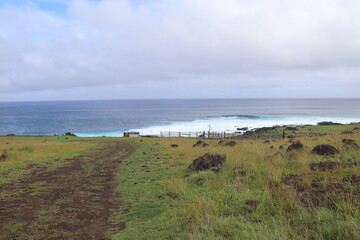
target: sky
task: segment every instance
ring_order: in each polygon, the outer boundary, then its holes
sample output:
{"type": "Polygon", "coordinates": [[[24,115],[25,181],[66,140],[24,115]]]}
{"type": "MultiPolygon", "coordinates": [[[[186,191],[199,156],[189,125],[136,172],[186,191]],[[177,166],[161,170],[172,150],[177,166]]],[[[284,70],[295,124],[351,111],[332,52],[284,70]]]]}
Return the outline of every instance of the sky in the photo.
{"type": "Polygon", "coordinates": [[[147,0],[0,0],[0,101],[78,100],[95,99],[151,99],[174,98],[360,98],[360,1],[354,0],[147,0]]]}

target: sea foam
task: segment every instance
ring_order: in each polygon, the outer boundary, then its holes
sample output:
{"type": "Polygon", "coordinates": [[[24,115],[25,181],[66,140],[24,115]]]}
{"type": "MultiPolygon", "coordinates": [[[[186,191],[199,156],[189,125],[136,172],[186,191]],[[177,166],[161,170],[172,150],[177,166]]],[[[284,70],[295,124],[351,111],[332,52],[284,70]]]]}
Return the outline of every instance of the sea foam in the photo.
{"type": "MultiPolygon", "coordinates": [[[[246,128],[252,129],[256,128],[286,125],[304,125],[309,124],[313,125],[323,121],[329,121],[343,123],[359,122],[360,118],[347,118],[325,117],[283,117],[261,116],[238,115],[234,116],[226,116],[204,119],[200,119],[192,121],[175,121],[157,125],[140,128],[128,129],[125,131],[140,132],[141,135],[160,135],[160,132],[197,132],[208,131],[210,126],[212,131],[219,132],[235,132],[239,128],[248,127],[246,128]]],[[[116,137],[123,136],[123,131],[111,131],[107,132],[99,132],[77,133],[78,136],[85,137],[92,137],[107,136],[116,137]]]]}

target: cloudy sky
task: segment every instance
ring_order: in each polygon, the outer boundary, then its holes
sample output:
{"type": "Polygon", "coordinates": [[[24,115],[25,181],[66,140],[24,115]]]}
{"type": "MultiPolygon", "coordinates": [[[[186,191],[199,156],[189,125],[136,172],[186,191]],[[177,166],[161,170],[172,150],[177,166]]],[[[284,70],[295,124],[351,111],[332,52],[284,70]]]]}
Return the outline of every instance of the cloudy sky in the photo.
{"type": "Polygon", "coordinates": [[[335,97],[360,97],[360,1],[352,0],[139,0],[0,0],[0,101],[37,100],[106,99],[151,98],[194,98],[335,97]]]}

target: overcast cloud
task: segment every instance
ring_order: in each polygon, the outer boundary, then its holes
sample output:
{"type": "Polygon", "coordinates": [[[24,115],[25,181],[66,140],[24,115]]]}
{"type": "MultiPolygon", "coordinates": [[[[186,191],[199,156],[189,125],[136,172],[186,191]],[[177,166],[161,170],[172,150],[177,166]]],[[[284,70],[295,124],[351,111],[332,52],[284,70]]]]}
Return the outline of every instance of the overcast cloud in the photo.
{"type": "Polygon", "coordinates": [[[159,0],[149,1],[105,0],[98,2],[86,0],[53,0],[64,6],[65,12],[47,10],[29,1],[19,4],[5,4],[0,7],[0,100],[89,99],[120,98],[247,97],[360,97],[360,0],[294,0],[290,1],[276,0],[159,0]]]}

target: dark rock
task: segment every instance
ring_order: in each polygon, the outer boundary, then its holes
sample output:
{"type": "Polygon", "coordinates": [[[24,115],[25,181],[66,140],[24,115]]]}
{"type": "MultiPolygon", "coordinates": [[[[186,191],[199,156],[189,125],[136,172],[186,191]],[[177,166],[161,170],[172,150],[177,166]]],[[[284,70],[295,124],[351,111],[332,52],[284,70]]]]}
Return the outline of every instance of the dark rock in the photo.
{"type": "Polygon", "coordinates": [[[247,171],[244,169],[240,167],[236,167],[238,168],[235,168],[235,175],[242,176],[243,176],[243,177],[247,175],[247,171]]]}
{"type": "Polygon", "coordinates": [[[5,136],[17,136],[14,134],[8,134],[5,136]]]}
{"type": "Polygon", "coordinates": [[[299,129],[295,127],[286,127],[285,130],[292,131],[296,131],[299,129]]]}
{"type": "Polygon", "coordinates": [[[275,146],[270,146],[270,149],[273,149],[274,147],[275,146]]]}
{"type": "Polygon", "coordinates": [[[248,211],[249,212],[253,212],[255,210],[259,203],[259,201],[255,200],[246,200],[244,204],[244,210],[248,211]]]}
{"type": "Polygon", "coordinates": [[[342,139],[342,143],[344,143],[344,147],[347,148],[359,149],[359,147],[357,143],[356,144],[355,140],[351,139],[342,139]]]}
{"type": "Polygon", "coordinates": [[[236,145],[236,141],[229,141],[224,144],[227,146],[235,146],[236,145]]]}
{"type": "Polygon", "coordinates": [[[276,129],[276,127],[263,127],[261,128],[255,129],[255,133],[259,134],[266,133],[270,131],[272,131],[276,129]]]}
{"type": "Polygon", "coordinates": [[[355,128],[352,129],[354,130],[360,130],[360,128],[359,127],[355,127],[355,128]]]}
{"type": "Polygon", "coordinates": [[[210,145],[208,144],[203,141],[200,140],[196,142],[193,146],[194,147],[201,147],[199,146],[206,147],[210,145]]]}
{"type": "Polygon", "coordinates": [[[266,140],[262,143],[266,144],[270,144],[270,140],[266,140]]]}
{"type": "Polygon", "coordinates": [[[178,144],[171,144],[172,149],[173,148],[177,148],[178,146],[178,144]]]}
{"type": "Polygon", "coordinates": [[[322,125],[343,125],[341,123],[337,123],[330,121],[325,121],[321,122],[319,122],[316,124],[321,126],[322,125]]]}
{"type": "Polygon", "coordinates": [[[215,171],[219,171],[223,165],[225,161],[225,159],[222,155],[209,153],[207,153],[197,158],[189,165],[189,169],[195,171],[211,170],[215,171]]]}
{"type": "Polygon", "coordinates": [[[4,161],[9,159],[9,157],[7,153],[3,153],[0,157],[0,161],[4,161]]]}
{"type": "Polygon", "coordinates": [[[67,132],[63,135],[68,136],[72,136],[76,137],[76,135],[70,132],[67,132]]]}
{"type": "Polygon", "coordinates": [[[296,137],[294,135],[290,135],[286,137],[289,139],[294,139],[296,137]]]}
{"type": "Polygon", "coordinates": [[[311,152],[315,154],[322,155],[333,155],[339,153],[339,151],[334,147],[330,145],[326,144],[320,144],[313,148],[313,150],[311,152]]]}
{"type": "Polygon", "coordinates": [[[279,149],[284,149],[285,148],[287,144],[283,144],[279,146],[279,149]]]}
{"type": "Polygon", "coordinates": [[[237,131],[247,131],[248,129],[248,127],[245,127],[241,128],[237,128],[237,131]]]}
{"type": "Polygon", "coordinates": [[[351,139],[342,139],[342,143],[347,144],[352,144],[356,143],[355,140],[351,139]]]}
{"type": "Polygon", "coordinates": [[[245,205],[250,206],[257,206],[259,202],[256,200],[246,200],[245,203],[245,205]]]}
{"type": "Polygon", "coordinates": [[[326,161],[325,161],[317,163],[311,163],[309,166],[311,170],[315,170],[317,169],[323,171],[334,169],[337,165],[337,163],[333,161],[328,160],[326,161]]]}
{"type": "Polygon", "coordinates": [[[218,144],[228,146],[235,146],[236,145],[236,141],[228,141],[220,140],[218,143],[218,144]]]}
{"type": "Polygon", "coordinates": [[[289,152],[293,150],[302,150],[304,147],[304,145],[298,141],[297,142],[293,142],[287,149],[286,151],[289,152]]]}

